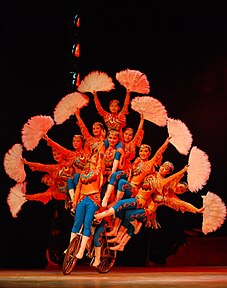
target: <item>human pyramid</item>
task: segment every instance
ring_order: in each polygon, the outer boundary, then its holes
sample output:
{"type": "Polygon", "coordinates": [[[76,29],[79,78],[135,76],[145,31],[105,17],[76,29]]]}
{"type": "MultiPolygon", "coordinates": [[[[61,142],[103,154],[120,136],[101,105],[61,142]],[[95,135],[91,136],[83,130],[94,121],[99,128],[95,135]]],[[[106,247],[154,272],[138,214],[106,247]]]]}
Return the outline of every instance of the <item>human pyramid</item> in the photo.
{"type": "Polygon", "coordinates": [[[203,198],[203,207],[198,208],[187,202],[181,200],[179,195],[187,191],[197,192],[205,186],[210,175],[211,167],[207,154],[192,144],[192,136],[188,128],[181,120],[169,118],[166,110],[160,101],[148,95],[150,91],[149,82],[145,74],[135,70],[128,69],[116,73],[116,80],[126,89],[126,93],[123,108],[118,100],[112,99],[109,104],[109,111],[104,110],[98,96],[99,92],[108,92],[116,87],[112,78],[103,72],[93,71],[86,76],[78,87],[78,91],[67,95],[55,106],[53,117],[40,115],[32,117],[22,128],[22,144],[16,144],[5,154],[4,165],[6,173],[17,182],[15,186],[11,188],[7,200],[12,216],[16,217],[22,206],[26,201],[40,201],[45,204],[53,198],[65,201],[65,208],[75,210],[75,215],[70,242],[83,226],[81,247],[76,256],[79,260],[83,257],[91,232],[94,220],[98,223],[94,234],[95,260],[92,266],[97,267],[100,262],[101,245],[100,240],[105,226],[109,225],[113,228],[106,234],[109,238],[109,242],[113,243],[112,250],[122,251],[129,240],[140,231],[142,225],[156,229],[161,228],[156,219],[156,210],[161,205],[165,205],[177,211],[196,213],[203,213],[202,230],[204,234],[217,230],[224,222],[226,215],[226,206],[216,194],[209,192],[203,198]],[[68,120],[71,115],[75,115],[81,133],[74,135],[72,142],[73,150],[64,147],[48,137],[47,132],[55,125],[59,125],[68,120]],[[143,143],[144,133],[144,120],[161,127],[166,127],[169,136],[162,145],[154,154],[149,144],[143,143]],[[47,145],[51,147],[55,164],[44,164],[37,162],[29,162],[22,156],[24,147],[27,150],[34,150],[41,140],[46,141],[47,145]],[[49,187],[44,193],[26,194],[26,180],[25,164],[32,170],[46,172],[42,177],[42,182],[49,187]],[[102,121],[93,123],[91,135],[79,112],[90,102],[89,95],[92,95],[96,109],[102,121]],[[163,160],[164,154],[169,145],[173,145],[179,153],[189,157],[187,163],[180,171],[173,173],[174,167],[173,163],[163,160]],[[129,104],[133,110],[140,115],[140,122],[136,131],[127,125],[126,117],[129,112],[129,104]],[[130,99],[132,93],[143,94],[130,99]],[[181,181],[185,175],[188,181],[181,181]]]}

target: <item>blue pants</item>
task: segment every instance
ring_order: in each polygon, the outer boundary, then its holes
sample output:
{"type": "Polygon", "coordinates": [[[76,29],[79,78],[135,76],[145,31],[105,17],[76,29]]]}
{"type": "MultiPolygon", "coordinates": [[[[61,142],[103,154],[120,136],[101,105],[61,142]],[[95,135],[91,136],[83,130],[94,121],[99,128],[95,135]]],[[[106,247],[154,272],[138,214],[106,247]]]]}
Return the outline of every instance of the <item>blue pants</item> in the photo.
{"type": "Polygon", "coordinates": [[[71,189],[75,189],[78,183],[80,175],[79,173],[75,174],[74,174],[73,178],[69,178],[67,181],[68,190],[71,189]]]}
{"type": "Polygon", "coordinates": [[[125,179],[126,181],[127,177],[125,171],[120,170],[118,171],[113,173],[110,177],[109,184],[114,185],[116,187],[117,187],[119,182],[121,179],[125,179]]]}
{"type": "Polygon", "coordinates": [[[137,209],[129,210],[125,211],[125,219],[126,217],[129,222],[136,220],[140,221],[138,222],[142,222],[146,221],[147,217],[145,210],[143,208],[141,209],[137,209]]]}
{"type": "Polygon", "coordinates": [[[82,234],[85,236],[90,236],[91,234],[91,228],[94,217],[94,213],[98,210],[99,207],[98,206],[95,202],[91,200],[89,196],[86,196],[84,199],[77,204],[76,209],[74,221],[74,224],[72,228],[72,232],[75,233],[79,232],[82,225],[83,223],[83,230],[82,234]]]}
{"type": "Polygon", "coordinates": [[[137,205],[136,198],[129,198],[125,199],[122,199],[117,202],[112,208],[114,209],[116,215],[117,212],[118,213],[123,210],[124,211],[133,209],[137,209],[137,205]]]}

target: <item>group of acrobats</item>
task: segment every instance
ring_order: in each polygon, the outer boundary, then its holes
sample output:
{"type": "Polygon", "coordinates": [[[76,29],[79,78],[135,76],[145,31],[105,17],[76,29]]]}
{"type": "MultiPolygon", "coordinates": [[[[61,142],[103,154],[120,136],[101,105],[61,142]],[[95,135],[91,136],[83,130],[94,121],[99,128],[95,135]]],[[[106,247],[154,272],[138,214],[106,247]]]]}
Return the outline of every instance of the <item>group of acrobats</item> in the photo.
{"type": "Polygon", "coordinates": [[[192,136],[188,128],[181,120],[169,118],[166,110],[160,101],[148,95],[150,91],[149,82],[145,74],[135,70],[128,69],[116,73],[116,79],[120,85],[125,86],[126,94],[123,106],[117,99],[112,99],[109,103],[109,112],[104,109],[97,93],[103,94],[115,88],[114,80],[103,72],[93,71],[84,78],[78,87],[77,91],[67,95],[55,106],[53,117],[40,115],[31,117],[22,129],[22,144],[14,144],[5,155],[4,162],[5,170],[9,177],[18,182],[10,190],[7,200],[12,216],[16,217],[26,201],[40,201],[45,204],[54,199],[64,201],[66,209],[75,211],[74,222],[71,233],[70,242],[80,230],[83,236],[80,248],[76,256],[78,260],[82,258],[91,234],[92,227],[96,221],[96,229],[94,235],[95,259],[92,265],[96,267],[100,264],[101,243],[101,235],[105,226],[110,226],[111,230],[107,234],[112,245],[111,250],[122,251],[129,240],[140,231],[142,225],[156,229],[161,229],[159,224],[156,220],[156,211],[159,206],[165,205],[177,211],[196,213],[203,213],[202,230],[204,234],[215,231],[224,223],[226,215],[226,207],[222,200],[215,194],[209,191],[203,198],[203,207],[198,208],[180,199],[180,194],[187,191],[196,193],[205,186],[210,175],[211,167],[207,154],[192,144],[192,136]],[[72,142],[73,150],[64,147],[50,138],[46,133],[55,125],[60,126],[64,121],[68,121],[73,114],[81,133],[73,136],[72,142]],[[153,151],[151,145],[143,143],[144,135],[144,121],[148,121],[155,125],[166,128],[168,137],[157,151],[153,151]],[[52,149],[52,153],[55,163],[47,164],[27,161],[22,155],[24,149],[30,151],[36,148],[41,140],[46,142],[52,149]],[[26,175],[25,164],[33,171],[43,172],[42,181],[48,188],[45,192],[30,194],[26,193],[26,175]],[[187,165],[175,173],[173,163],[163,160],[165,152],[169,145],[173,145],[179,153],[188,157],[187,165]],[[89,95],[93,95],[96,112],[100,117],[100,122],[93,122],[91,134],[85,122],[81,117],[80,112],[90,101],[89,95]],[[140,121],[137,129],[127,126],[127,116],[129,108],[140,115],[140,121]],[[132,93],[138,94],[132,99],[132,93]]]}

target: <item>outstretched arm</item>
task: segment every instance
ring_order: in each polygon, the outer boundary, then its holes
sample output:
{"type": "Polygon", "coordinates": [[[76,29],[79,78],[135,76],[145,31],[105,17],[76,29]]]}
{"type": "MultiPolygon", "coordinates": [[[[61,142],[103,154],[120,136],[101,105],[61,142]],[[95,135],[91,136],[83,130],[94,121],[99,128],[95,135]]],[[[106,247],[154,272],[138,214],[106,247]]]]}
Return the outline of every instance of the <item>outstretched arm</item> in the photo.
{"type": "Polygon", "coordinates": [[[50,172],[56,171],[56,169],[57,165],[55,164],[44,164],[36,162],[30,162],[25,159],[23,159],[24,164],[28,165],[31,170],[34,171],[38,171],[52,173],[50,172]]]}
{"type": "Polygon", "coordinates": [[[43,137],[43,140],[44,138],[47,142],[47,145],[51,147],[52,147],[52,149],[56,150],[60,153],[66,157],[72,152],[51,139],[45,134],[43,137]]]}
{"type": "Polygon", "coordinates": [[[164,186],[171,183],[172,182],[173,182],[177,185],[182,177],[183,177],[185,172],[187,171],[188,167],[188,166],[187,164],[184,168],[170,176],[166,178],[165,177],[162,184],[163,188],[164,186]]]}

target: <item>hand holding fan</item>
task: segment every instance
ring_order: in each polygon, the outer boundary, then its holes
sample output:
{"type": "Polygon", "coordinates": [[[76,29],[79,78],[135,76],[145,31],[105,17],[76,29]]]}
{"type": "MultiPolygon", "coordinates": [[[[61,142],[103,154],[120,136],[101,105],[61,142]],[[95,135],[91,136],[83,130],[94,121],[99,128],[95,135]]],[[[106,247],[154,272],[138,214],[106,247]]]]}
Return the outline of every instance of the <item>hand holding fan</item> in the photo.
{"type": "Polygon", "coordinates": [[[171,138],[170,141],[171,144],[173,144],[180,154],[186,155],[188,154],[192,144],[192,136],[188,128],[187,127],[181,120],[168,118],[167,125],[168,133],[171,138]]]}
{"type": "Polygon", "coordinates": [[[115,86],[113,82],[111,77],[109,77],[106,73],[97,71],[92,71],[94,72],[91,72],[82,80],[80,85],[78,87],[78,91],[82,93],[89,92],[93,93],[95,91],[104,91],[108,92],[113,89],[115,88],[115,86]]]}
{"type": "Polygon", "coordinates": [[[226,214],[227,212],[226,207],[224,203],[220,197],[215,194],[211,192],[208,192],[206,196],[202,196],[203,200],[203,204],[204,210],[203,215],[202,232],[205,234],[216,231],[217,229],[221,227],[224,222],[226,218],[226,214]]]}
{"type": "Polygon", "coordinates": [[[13,179],[18,182],[22,182],[25,180],[26,176],[26,174],[24,168],[24,164],[22,158],[22,156],[23,148],[21,144],[14,144],[12,148],[8,150],[4,157],[4,167],[5,171],[9,177],[13,179]]]}
{"type": "Polygon", "coordinates": [[[85,95],[78,92],[74,92],[74,93],[69,94],[62,98],[55,108],[54,113],[54,119],[57,124],[62,124],[65,120],[69,119],[70,116],[74,114],[74,112],[78,109],[80,109],[87,105],[89,102],[89,98],[85,95]]]}
{"type": "Polygon", "coordinates": [[[196,192],[200,189],[202,189],[204,185],[205,186],[207,181],[209,178],[211,170],[211,165],[208,158],[208,155],[203,151],[194,146],[190,151],[188,163],[189,165],[187,172],[187,177],[188,187],[191,192],[196,192]]]}
{"type": "Polygon", "coordinates": [[[149,82],[145,74],[141,73],[140,71],[127,69],[126,70],[116,73],[116,78],[120,84],[124,86],[127,90],[143,94],[148,94],[150,91],[150,87],[149,82]]]}
{"type": "Polygon", "coordinates": [[[33,150],[38,144],[41,138],[51,129],[54,124],[54,123],[53,119],[49,116],[44,116],[40,115],[42,116],[34,116],[28,120],[28,122],[23,126],[22,131],[22,140],[24,147],[28,150],[33,150]]]}
{"type": "Polygon", "coordinates": [[[145,119],[159,126],[165,126],[167,122],[167,112],[165,108],[160,101],[150,96],[139,96],[132,99],[131,104],[131,108],[135,111],[141,114],[143,114],[144,119],[145,119]]]}

